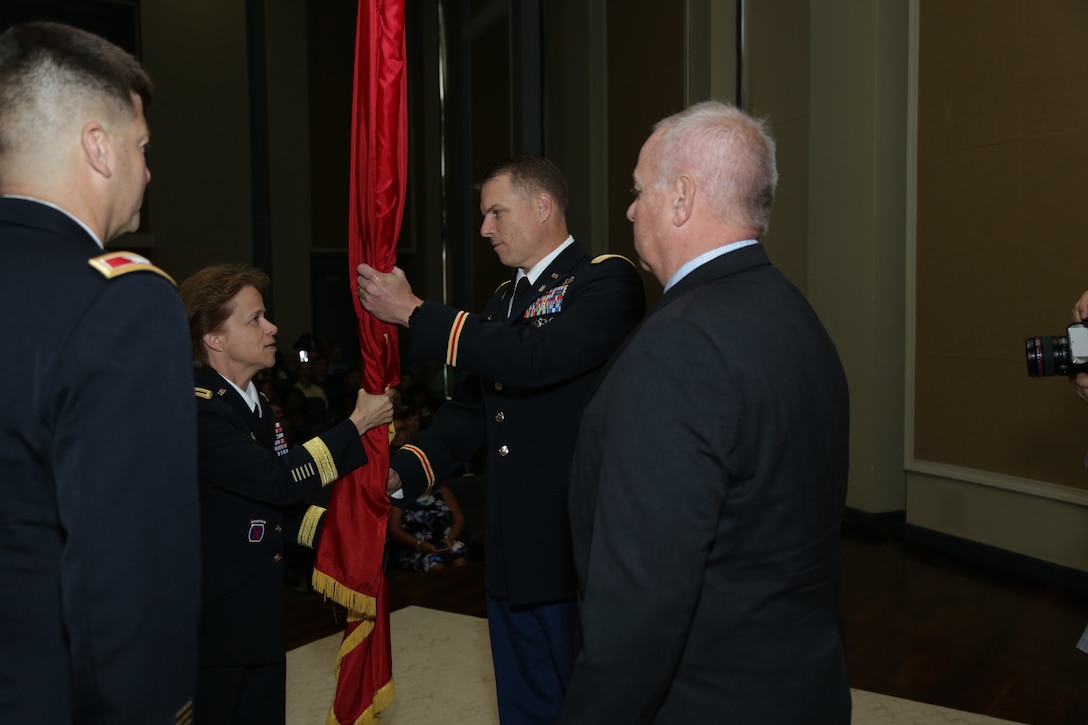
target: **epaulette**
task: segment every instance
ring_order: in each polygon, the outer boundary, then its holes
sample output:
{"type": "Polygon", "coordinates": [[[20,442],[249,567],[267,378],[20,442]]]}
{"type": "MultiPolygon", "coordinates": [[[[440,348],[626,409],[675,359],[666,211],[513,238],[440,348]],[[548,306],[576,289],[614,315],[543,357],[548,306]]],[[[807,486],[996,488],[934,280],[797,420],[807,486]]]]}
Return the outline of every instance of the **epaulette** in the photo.
{"type": "Polygon", "coordinates": [[[506,280],[498,286],[495,290],[495,292],[497,292],[503,288],[505,286],[511,284],[511,280],[506,280]]]}
{"type": "Polygon", "coordinates": [[[632,261],[623,255],[617,254],[602,254],[591,260],[591,264],[598,264],[613,258],[621,259],[629,263],[633,267],[637,266],[632,261]]]}
{"type": "Polygon", "coordinates": [[[199,387],[195,387],[195,396],[206,400],[210,400],[213,394],[211,390],[205,388],[199,387]]]}
{"type": "Polygon", "coordinates": [[[150,262],[147,258],[131,252],[123,251],[110,252],[88,260],[90,265],[108,279],[114,278],[134,271],[147,271],[155,273],[167,279],[172,285],[176,286],[175,280],[167,273],[150,262]]]}

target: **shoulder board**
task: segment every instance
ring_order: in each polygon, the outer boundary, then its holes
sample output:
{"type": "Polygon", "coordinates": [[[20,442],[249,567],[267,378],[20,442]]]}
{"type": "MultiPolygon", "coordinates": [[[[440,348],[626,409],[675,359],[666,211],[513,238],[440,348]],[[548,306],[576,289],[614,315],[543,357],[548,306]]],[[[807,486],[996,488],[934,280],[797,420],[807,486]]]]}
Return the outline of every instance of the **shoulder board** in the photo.
{"type": "Polygon", "coordinates": [[[624,256],[619,254],[602,254],[592,259],[590,264],[598,264],[613,258],[621,259],[635,267],[634,263],[631,260],[624,256]]]}
{"type": "Polygon", "coordinates": [[[146,257],[130,252],[118,251],[104,254],[89,260],[89,264],[107,278],[111,279],[130,272],[141,271],[147,271],[155,273],[163,277],[176,286],[175,280],[164,271],[153,264],[146,257]]]}
{"type": "Polygon", "coordinates": [[[195,387],[195,396],[203,399],[210,400],[212,397],[212,391],[208,389],[200,387],[195,387]]]}
{"type": "Polygon", "coordinates": [[[505,286],[511,284],[511,280],[506,280],[496,288],[494,292],[498,292],[500,290],[505,286]]]}

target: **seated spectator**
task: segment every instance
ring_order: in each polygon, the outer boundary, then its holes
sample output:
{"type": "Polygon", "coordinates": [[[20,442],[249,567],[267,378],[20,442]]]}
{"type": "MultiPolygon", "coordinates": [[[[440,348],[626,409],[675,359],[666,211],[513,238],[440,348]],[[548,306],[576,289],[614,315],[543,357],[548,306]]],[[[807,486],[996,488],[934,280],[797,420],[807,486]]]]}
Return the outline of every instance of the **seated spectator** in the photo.
{"type": "Polygon", "coordinates": [[[423,428],[423,419],[419,410],[411,406],[407,406],[401,410],[404,418],[404,426],[406,431],[409,436],[416,434],[423,428]]]}
{"type": "Polygon", "coordinates": [[[435,396],[427,385],[423,383],[416,383],[412,388],[407,390],[405,404],[419,413],[420,419],[420,428],[426,428],[429,424],[436,408],[435,396]]]}
{"type": "Polygon", "coordinates": [[[406,409],[395,407],[392,423],[394,436],[390,442],[390,447],[391,453],[397,451],[408,441],[410,434],[408,428],[407,413],[406,409]]]}
{"type": "Polygon", "coordinates": [[[324,388],[313,378],[313,363],[300,361],[296,369],[296,381],[293,387],[301,392],[305,397],[306,420],[309,427],[316,432],[320,432],[327,428],[329,404],[324,388]]]}
{"type": "Polygon", "coordinates": [[[431,494],[418,500],[415,507],[408,509],[392,507],[386,531],[397,547],[393,559],[394,564],[400,568],[411,571],[424,572],[438,571],[448,566],[459,567],[467,563],[467,549],[458,538],[464,527],[464,517],[457,499],[448,487],[436,486],[431,494]]]}
{"type": "Polygon", "coordinates": [[[307,400],[304,394],[294,386],[285,391],[282,407],[284,415],[280,420],[285,430],[289,426],[298,440],[306,441],[313,436],[313,431],[308,421],[307,400]]]}

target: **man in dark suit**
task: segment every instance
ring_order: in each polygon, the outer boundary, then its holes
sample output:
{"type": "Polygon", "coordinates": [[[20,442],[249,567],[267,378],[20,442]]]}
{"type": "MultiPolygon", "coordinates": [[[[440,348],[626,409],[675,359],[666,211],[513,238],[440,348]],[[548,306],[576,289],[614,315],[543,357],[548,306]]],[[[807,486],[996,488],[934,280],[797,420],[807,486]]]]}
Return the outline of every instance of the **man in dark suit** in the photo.
{"type": "Polygon", "coordinates": [[[851,706],[837,607],[840,571],[839,533],[848,469],[848,388],[834,345],[806,300],[770,263],[758,240],[766,229],[777,177],[773,142],[761,124],[733,107],[708,101],[662,121],[643,147],[634,173],[635,199],[628,210],[641,262],[666,287],[661,301],[617,356],[583,415],[573,464],[570,496],[582,640],[563,713],[563,723],[744,723],[764,725],[847,725],[851,706]]]}
{"type": "Polygon", "coordinates": [[[505,265],[517,270],[476,315],[415,296],[399,268],[385,275],[361,264],[359,282],[362,304],[380,319],[412,327],[412,355],[442,361],[480,376],[477,387],[439,407],[430,426],[409,440],[393,457],[391,474],[404,486],[402,504],[408,505],[486,445],[486,579],[488,614],[500,715],[503,725],[555,722],[564,696],[574,652],[575,588],[567,509],[569,467],[578,418],[598,379],[603,365],[644,312],[644,293],[639,275],[628,260],[611,254],[590,258],[568,233],[565,218],[567,187],[561,172],[543,156],[521,156],[491,168],[481,185],[482,233],[505,265]],[[513,294],[520,283],[525,292],[513,294]]]}
{"type": "Polygon", "coordinates": [[[62,25],[38,23],[12,27],[0,37],[0,331],[5,339],[0,368],[6,391],[0,410],[0,661],[0,719],[14,723],[189,723],[192,719],[200,581],[195,409],[192,396],[186,320],[171,279],[140,256],[122,252],[104,253],[103,243],[138,227],[140,206],[149,175],[143,154],[149,135],[143,112],[151,97],[151,81],[132,57],[96,36],[62,25]]]}

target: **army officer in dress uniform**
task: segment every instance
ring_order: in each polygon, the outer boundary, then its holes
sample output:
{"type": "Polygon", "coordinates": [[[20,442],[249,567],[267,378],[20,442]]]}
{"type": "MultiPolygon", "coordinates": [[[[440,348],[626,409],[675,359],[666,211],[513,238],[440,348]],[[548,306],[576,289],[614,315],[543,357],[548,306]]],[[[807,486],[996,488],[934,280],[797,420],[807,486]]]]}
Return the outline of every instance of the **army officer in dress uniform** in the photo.
{"type": "Polygon", "coordinates": [[[645,298],[640,277],[630,261],[617,255],[589,256],[567,231],[567,183],[558,168],[543,156],[523,155],[495,165],[486,173],[480,188],[481,231],[503,264],[515,271],[476,315],[413,295],[401,269],[385,275],[364,264],[359,267],[359,292],[363,306],[381,320],[412,327],[412,355],[445,362],[479,376],[483,384],[440,406],[428,428],[411,438],[391,459],[392,476],[404,486],[398,505],[410,504],[487,445],[485,569],[489,626],[500,718],[504,725],[548,725],[558,718],[574,656],[576,618],[574,573],[567,509],[570,464],[579,418],[608,358],[644,314],[645,298]]]}
{"type": "Polygon", "coordinates": [[[389,395],[372,396],[361,390],[349,419],[288,452],[281,427],[251,381],[256,373],[274,365],[276,326],[266,319],[262,293],[269,280],[262,271],[244,266],[219,265],[202,269],[178,288],[189,318],[197,401],[203,563],[203,600],[199,646],[200,672],[196,702],[197,721],[203,725],[283,724],[285,717],[285,649],[282,599],[284,547],[300,545],[315,549],[324,508],[303,504],[303,498],[368,461],[360,437],[365,431],[392,420],[392,405],[389,395]]]}
{"type": "Polygon", "coordinates": [[[199,572],[195,410],[191,396],[185,318],[171,278],[140,255],[104,251],[103,244],[139,227],[141,203],[150,175],[143,153],[151,135],[143,112],[151,99],[151,80],[132,56],[98,36],[56,23],[27,23],[0,34],[0,331],[4,337],[0,373],[5,385],[0,413],[0,721],[5,723],[189,725],[197,673],[196,631],[199,608],[199,572]]]}

